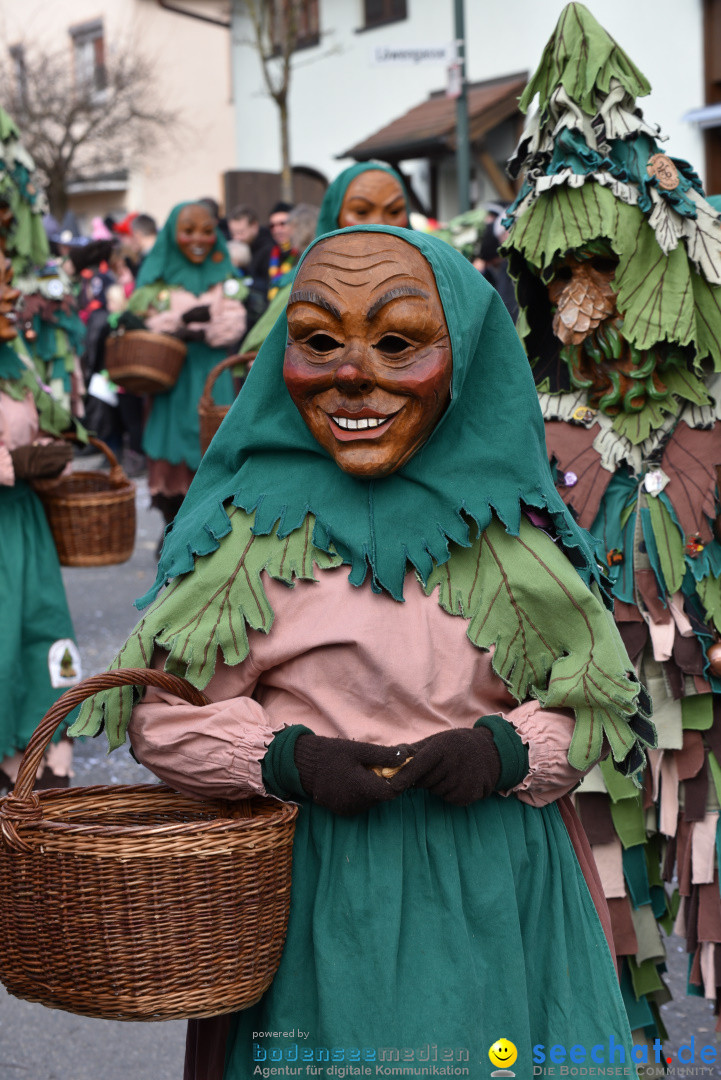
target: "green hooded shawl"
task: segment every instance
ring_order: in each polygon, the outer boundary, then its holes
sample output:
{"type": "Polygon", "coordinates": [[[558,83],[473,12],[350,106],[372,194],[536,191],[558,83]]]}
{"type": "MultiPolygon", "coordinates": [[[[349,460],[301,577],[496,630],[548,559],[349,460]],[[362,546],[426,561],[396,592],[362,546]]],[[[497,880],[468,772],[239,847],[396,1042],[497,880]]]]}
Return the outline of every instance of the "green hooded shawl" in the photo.
{"type": "Polygon", "coordinates": [[[208,256],[201,264],[195,265],[183,255],[176,242],[177,220],[182,210],[188,206],[197,205],[192,202],[185,202],[175,206],[157,237],[155,243],[143,262],[136,284],[137,289],[162,281],[166,285],[178,285],[197,296],[201,295],[213,285],[236,276],[228,251],[225,239],[216,228],[216,242],[208,256]]]}
{"type": "Polygon", "coordinates": [[[316,237],[338,230],[338,217],[348,186],[360,174],[370,171],[382,171],[393,177],[398,183],[404,195],[406,206],[406,211],[409,218],[411,210],[404,182],[398,173],[390,167],[376,162],[363,162],[351,166],[346,169],[329,185],[322,202],[316,230],[316,237]]]}
{"type": "MultiPolygon", "coordinates": [[[[646,703],[598,587],[599,570],[588,535],[578,528],[555,489],[546,456],[543,424],[528,363],[501,298],[462,256],[434,237],[387,227],[367,226],[353,229],[397,236],[419,249],[433,269],[451,338],[453,367],[451,403],[427,441],[401,469],[386,478],[366,480],[344,473],[314,439],[289,396],[282,373],[288,326],[283,313],[259,353],[243,389],[211,445],[166,540],[155,586],[141,604],[153,598],[165,582],[174,581],[156,600],[114,663],[123,667],[150,664],[154,644],[170,651],[166,666],[204,687],[212,675],[218,648],[229,665],[242,661],[248,653],[246,626],[271,631],[273,617],[260,576],[263,571],[291,585],[295,577],[313,578],[314,570],[349,565],[349,582],[360,587],[370,570],[371,587],[402,601],[405,575],[411,566],[446,610],[469,620],[469,639],[480,648],[495,648],[494,666],[519,701],[534,695],[548,706],[575,708],[578,721],[569,760],[580,768],[597,760],[605,732],[619,766],[633,773],[644,761],[639,742],[654,742],[646,703]],[[544,511],[543,521],[558,541],[530,522],[523,509],[544,511]]],[[[122,742],[133,701],[130,689],[106,698],[104,718],[111,746],[122,742]]],[[[94,734],[104,720],[101,706],[89,704],[73,733],[94,734]]]]}

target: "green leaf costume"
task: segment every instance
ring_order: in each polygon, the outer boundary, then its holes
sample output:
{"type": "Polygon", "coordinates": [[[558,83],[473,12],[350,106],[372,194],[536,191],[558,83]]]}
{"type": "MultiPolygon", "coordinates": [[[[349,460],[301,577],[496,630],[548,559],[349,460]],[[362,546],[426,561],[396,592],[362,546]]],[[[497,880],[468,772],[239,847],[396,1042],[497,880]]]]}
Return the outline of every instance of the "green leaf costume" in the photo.
{"type": "MultiPolygon", "coordinates": [[[[692,855],[703,832],[715,831],[719,802],[710,780],[710,755],[721,737],[716,719],[721,681],[706,652],[721,627],[721,547],[712,528],[718,509],[717,466],[721,464],[720,384],[721,358],[721,219],[689,164],[661,153],[659,130],[645,119],[634,99],[649,92],[648,81],[581,3],[571,3],[565,9],[520,103],[527,111],[538,93],[538,111],[529,118],[510,168],[524,172],[523,188],[508,214],[507,252],[521,308],[519,328],[538,385],[549,451],[560,492],[579,522],[597,537],[609,564],[618,628],[642,678],[652,694],[665,770],[654,805],[642,804],[633,788],[618,789],[606,763],[585,780],[576,801],[592,841],[602,851],[625,998],[632,1026],[663,1035],[658,1008],[670,996],[654,966],[664,963],[664,947],[653,917],[668,928],[676,901],[665,895],[659,867],[667,837],[674,837],[664,870],[669,882],[675,853],[685,910],[692,912],[686,937],[693,957],[690,980],[698,986],[702,951],[713,947],[705,929],[721,916],[713,867],[701,871],[692,855]],[[570,343],[559,313],[566,298],[559,291],[560,275],[581,264],[598,268],[597,257],[612,259],[615,312],[600,317],[570,343]],[[595,372],[606,373],[612,386],[599,401],[585,356],[594,358],[595,372]],[[624,889],[610,881],[609,850],[623,860],[624,889]]],[[[650,775],[645,786],[658,791],[650,775]]]]}

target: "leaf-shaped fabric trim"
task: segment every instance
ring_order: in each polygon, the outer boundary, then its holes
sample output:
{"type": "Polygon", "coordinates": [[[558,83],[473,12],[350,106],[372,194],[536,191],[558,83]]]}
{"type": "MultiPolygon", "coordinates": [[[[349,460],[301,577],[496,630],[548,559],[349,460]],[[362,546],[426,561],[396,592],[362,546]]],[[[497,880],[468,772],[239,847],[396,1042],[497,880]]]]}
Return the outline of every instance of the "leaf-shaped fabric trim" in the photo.
{"type": "Polygon", "coordinates": [[[696,210],[696,218],[682,217],[683,234],[689,256],[698,270],[711,285],[721,285],[721,219],[717,211],[694,189],[687,191],[687,197],[694,202],[696,210]]]}
{"type": "Polygon", "coordinates": [[[717,423],[709,430],[691,428],[682,420],[677,426],[665,449],[661,466],[671,479],[665,490],[686,538],[698,533],[703,543],[707,544],[713,539],[709,523],[716,515],[715,493],[717,480],[715,467],[721,464],[721,424],[717,423]]]}
{"type": "MultiPolygon", "coordinates": [[[[340,565],[341,557],[318,550],[311,541],[315,518],[309,515],[301,527],[281,541],[275,532],[261,537],[251,534],[254,517],[234,507],[228,507],[231,529],[212,558],[197,558],[194,572],[177,579],[154,602],[111,664],[109,669],[150,666],[155,645],[167,652],[165,670],[188,679],[197,688],[204,689],[213,675],[219,650],[228,666],[240,663],[249,654],[247,627],[269,633],[273,623],[273,612],[267,599],[261,578],[261,571],[292,586],[295,579],[315,580],[314,568],[326,569],[340,565]]],[[[69,730],[72,735],[96,735],[104,722],[110,750],[123,744],[134,701],[140,694],[127,687],[122,693],[114,691],[97,695],[84,704],[77,720],[69,730]]]]}
{"type": "Polygon", "coordinates": [[[721,579],[716,577],[708,577],[697,583],[696,590],[704,606],[706,618],[712,622],[717,632],[721,633],[721,579]]]}
{"type": "Polygon", "coordinates": [[[519,701],[535,696],[544,707],[574,709],[576,724],[568,758],[572,766],[583,771],[598,760],[605,734],[617,764],[632,762],[634,771],[641,763],[639,738],[629,724],[640,713],[645,722],[649,712],[639,708],[639,689],[614,622],[595,591],[585,589],[566,558],[550,537],[523,519],[518,537],[511,537],[495,519],[471,548],[454,551],[448,563],[435,569],[425,589],[429,594],[438,587],[438,600],[445,610],[469,619],[468,637],[477,647],[494,651],[493,667],[519,701]]]}
{"type": "Polygon", "coordinates": [[[617,202],[617,219],[613,234],[613,245],[620,259],[615,279],[618,307],[624,318],[624,334],[638,349],[650,349],[665,339],[683,346],[692,342],[695,329],[695,315],[691,280],[692,274],[685,249],[681,245],[666,254],[660,248],[654,232],[641,211],[617,202]]]}
{"type": "Polygon", "coordinates": [[[595,426],[591,429],[560,421],[545,421],[546,440],[550,458],[556,460],[559,474],[571,472],[577,477],[575,483],[560,488],[560,493],[566,503],[573,509],[579,523],[584,529],[590,529],[597,515],[601,500],[612,478],[612,473],[602,468],[601,458],[594,446],[597,430],[595,426]]]}
{"type": "Polygon", "coordinates": [[[654,430],[661,428],[664,423],[667,414],[675,415],[679,410],[675,399],[671,398],[660,402],[647,401],[642,411],[631,413],[620,412],[613,420],[613,429],[617,434],[626,439],[635,446],[644,442],[654,430]]]}
{"type": "MultiPolygon", "coordinates": [[[[522,519],[519,536],[513,538],[496,518],[471,548],[454,547],[450,561],[434,569],[425,590],[428,595],[439,585],[438,601],[448,612],[469,619],[468,638],[480,649],[494,649],[493,667],[519,701],[535,696],[545,707],[574,709],[577,721],[568,759],[575,768],[586,769],[600,756],[604,734],[621,769],[635,771],[642,762],[642,747],[649,739],[634,732],[632,723],[648,734],[648,711],[639,701],[644,694],[635,678],[612,617],[596,589],[588,590],[562,551],[546,533],[522,519]]],[[[239,664],[248,654],[247,627],[269,633],[274,619],[261,579],[261,571],[292,586],[296,578],[315,580],[314,570],[338,567],[341,558],[320,551],[312,545],[314,521],[311,515],[288,537],[253,535],[253,516],[230,507],[231,531],[212,558],[198,559],[195,571],[178,579],[154,602],[110,667],[150,666],[155,646],[167,652],[166,670],[182,675],[201,690],[209,683],[219,650],[228,664],[239,664]]],[[[104,724],[111,750],[123,743],[138,690],[128,688],[107,692],[85,702],[70,734],[95,735],[104,724]]]]}
{"type": "MultiPolygon", "coordinates": [[[[625,202],[623,192],[615,199],[613,189],[598,183],[595,176],[578,188],[554,185],[539,198],[531,191],[516,210],[510,234],[503,249],[512,256],[512,271],[519,280],[519,295],[523,295],[524,274],[539,274],[568,252],[599,238],[607,239],[620,260],[613,284],[617,289],[617,306],[624,319],[624,336],[639,349],[650,349],[664,341],[695,349],[694,362],[697,366],[708,357],[716,370],[721,369],[721,289],[696,272],[687,249],[688,233],[696,223],[691,219],[682,219],[690,224],[684,234],[684,242],[665,254],[651,225],[640,209],[625,202]],[[529,265],[527,270],[517,255],[529,265]]],[[[533,333],[534,311],[523,311],[524,342],[533,333]]],[[[698,233],[694,254],[700,260],[703,245],[711,244],[705,229],[698,233]]],[[[688,194],[699,207],[703,201],[691,188],[688,194]]],[[[720,271],[721,256],[718,252],[714,275],[720,271]]],[[[669,221],[675,221],[675,211],[668,210],[669,221]]],[[[532,364],[538,358],[530,355],[532,364]]]]}
{"type": "Polygon", "coordinates": [[[668,510],[660,498],[649,497],[647,501],[647,507],[650,517],[661,572],[666,591],[672,596],[681,588],[685,573],[684,539],[679,529],[672,519],[668,510]]]}
{"type": "Polygon", "coordinates": [[[526,113],[537,92],[541,110],[545,109],[551,94],[558,85],[562,84],[569,96],[591,115],[595,112],[594,104],[596,92],[608,93],[614,79],[634,98],[650,93],[650,84],[643,74],[583,5],[579,3],[570,3],[563,10],[553,34],[546,45],[538,68],[530,80],[519,102],[520,109],[526,113]]]}

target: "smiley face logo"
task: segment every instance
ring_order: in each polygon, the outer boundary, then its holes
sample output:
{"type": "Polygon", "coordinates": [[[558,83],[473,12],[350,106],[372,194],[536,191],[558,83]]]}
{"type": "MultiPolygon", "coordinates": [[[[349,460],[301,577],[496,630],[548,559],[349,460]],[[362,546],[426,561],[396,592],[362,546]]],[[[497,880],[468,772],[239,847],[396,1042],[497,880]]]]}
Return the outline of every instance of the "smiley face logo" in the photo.
{"type": "Polygon", "coordinates": [[[510,1071],[510,1067],[516,1062],[518,1054],[516,1046],[509,1040],[505,1038],[500,1038],[490,1048],[488,1053],[491,1063],[497,1067],[498,1071],[491,1074],[492,1076],[507,1075],[515,1075],[510,1071]]]}

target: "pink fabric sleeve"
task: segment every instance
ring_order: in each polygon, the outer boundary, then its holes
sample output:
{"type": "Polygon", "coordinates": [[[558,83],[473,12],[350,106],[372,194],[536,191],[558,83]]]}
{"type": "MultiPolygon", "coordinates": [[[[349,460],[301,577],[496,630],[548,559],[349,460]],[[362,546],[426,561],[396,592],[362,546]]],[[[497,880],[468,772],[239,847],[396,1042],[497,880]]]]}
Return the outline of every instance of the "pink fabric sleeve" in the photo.
{"type": "MultiPolygon", "coordinates": [[[[207,299],[196,297],[185,289],[172,287],[168,291],[168,310],[156,312],[151,308],[145,318],[146,328],[152,332],[174,334],[183,326],[182,315],[187,311],[203,303],[208,303],[207,299]]],[[[193,324],[197,327],[206,324],[193,324]]]]}
{"type": "Polygon", "coordinates": [[[0,443],[0,485],[5,486],[14,486],[15,482],[15,475],[11,457],[8,448],[0,443]]]}
{"type": "MultiPolygon", "coordinates": [[[[206,696],[219,699],[204,707],[192,706],[174,695],[153,687],[148,688],[142,701],[134,709],[128,733],[136,757],[157,776],[175,789],[192,797],[238,799],[265,793],[262,781],[261,762],[274,735],[285,724],[273,725],[265,709],[249,696],[232,696],[252,693],[258,676],[249,659],[234,669],[220,665],[206,692],[206,696]]],[[[156,657],[152,666],[161,667],[163,662],[156,657]]]]}
{"type": "Polygon", "coordinates": [[[514,727],[528,748],[529,756],[529,772],[521,783],[505,794],[514,794],[522,801],[536,807],[547,805],[565,795],[580,782],[584,775],[569,764],[567,756],[574,728],[574,720],[572,712],[544,710],[537,701],[527,702],[503,715],[514,727]]]}
{"type": "Polygon", "coordinates": [[[176,312],[170,309],[166,311],[148,314],[145,319],[145,324],[148,330],[155,333],[165,333],[172,334],[178,331],[182,325],[181,318],[182,312],[176,312]]]}
{"type": "Polygon", "coordinates": [[[205,328],[205,339],[207,344],[212,347],[232,346],[239,342],[244,335],[246,324],[246,312],[244,306],[237,300],[225,296],[221,285],[216,285],[198,301],[209,303],[211,319],[209,323],[196,324],[205,328]]]}

